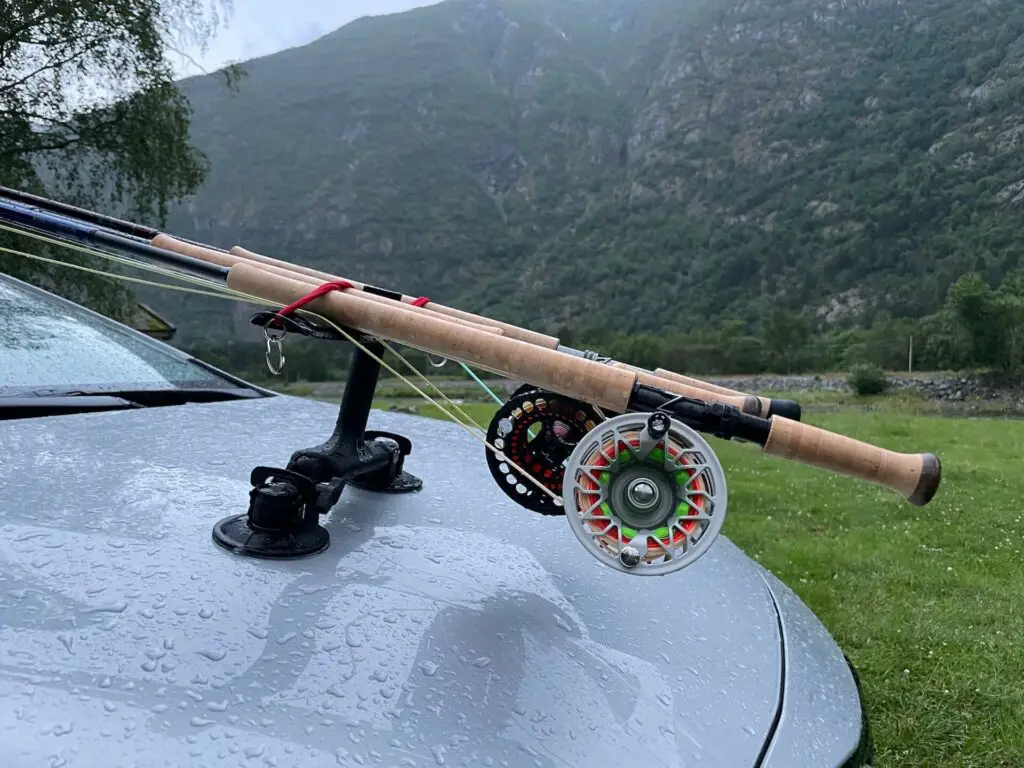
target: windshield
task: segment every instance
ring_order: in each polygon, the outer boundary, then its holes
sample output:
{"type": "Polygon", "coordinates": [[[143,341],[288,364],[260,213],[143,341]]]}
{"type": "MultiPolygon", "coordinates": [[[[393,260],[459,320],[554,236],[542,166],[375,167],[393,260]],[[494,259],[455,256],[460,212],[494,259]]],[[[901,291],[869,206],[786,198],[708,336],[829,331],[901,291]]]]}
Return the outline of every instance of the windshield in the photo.
{"type": "Polygon", "coordinates": [[[80,307],[22,283],[0,276],[0,397],[50,390],[57,392],[77,391],[92,392],[131,390],[234,388],[241,385],[188,360],[187,356],[80,307]]]}

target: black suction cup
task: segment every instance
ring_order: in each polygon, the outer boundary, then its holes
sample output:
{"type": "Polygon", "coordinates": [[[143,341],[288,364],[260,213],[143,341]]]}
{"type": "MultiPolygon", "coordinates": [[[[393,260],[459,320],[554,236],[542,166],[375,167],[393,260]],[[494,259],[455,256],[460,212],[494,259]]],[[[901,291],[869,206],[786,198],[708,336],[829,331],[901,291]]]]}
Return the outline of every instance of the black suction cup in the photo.
{"type": "Polygon", "coordinates": [[[294,472],[266,467],[256,467],[251,475],[250,507],[246,514],[230,516],[219,521],[214,527],[212,537],[218,545],[237,554],[266,559],[291,559],[304,557],[322,552],[329,546],[330,538],[328,531],[318,524],[318,512],[315,506],[318,495],[317,489],[309,478],[294,472]]]}

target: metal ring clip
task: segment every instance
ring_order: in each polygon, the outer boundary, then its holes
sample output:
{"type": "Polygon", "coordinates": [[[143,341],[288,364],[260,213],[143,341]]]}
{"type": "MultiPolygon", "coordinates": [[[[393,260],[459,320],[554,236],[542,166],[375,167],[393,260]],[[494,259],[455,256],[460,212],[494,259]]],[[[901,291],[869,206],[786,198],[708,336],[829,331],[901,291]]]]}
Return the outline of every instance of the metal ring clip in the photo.
{"type": "Polygon", "coordinates": [[[267,366],[271,374],[276,376],[282,374],[286,359],[283,350],[282,340],[287,333],[282,329],[271,329],[269,325],[264,327],[264,332],[266,340],[266,352],[265,354],[267,366]],[[276,365],[271,361],[275,355],[278,361],[276,365]]]}

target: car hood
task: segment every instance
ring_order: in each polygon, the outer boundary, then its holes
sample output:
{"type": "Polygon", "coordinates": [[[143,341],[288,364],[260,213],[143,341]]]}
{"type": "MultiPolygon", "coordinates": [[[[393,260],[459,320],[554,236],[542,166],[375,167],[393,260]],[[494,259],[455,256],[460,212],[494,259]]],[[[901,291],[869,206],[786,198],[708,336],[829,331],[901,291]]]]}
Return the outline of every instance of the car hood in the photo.
{"type": "Polygon", "coordinates": [[[636,578],[604,567],[580,547],[563,519],[524,511],[504,496],[488,475],[481,444],[457,425],[375,410],[369,428],[405,433],[414,443],[405,468],[425,481],[421,492],[405,495],[374,494],[349,487],[324,522],[332,537],[329,550],[308,560],[269,562],[231,555],[211,542],[213,523],[247,508],[250,472],[256,465],[285,466],[293,451],[320,443],[333,429],[336,407],[295,397],[29,419],[0,424],[0,738],[13,765],[337,766],[380,765],[568,766],[628,764],[738,768],[755,764],[777,714],[782,672],[778,618],[759,568],[724,537],[695,565],[667,577],[636,578]]]}

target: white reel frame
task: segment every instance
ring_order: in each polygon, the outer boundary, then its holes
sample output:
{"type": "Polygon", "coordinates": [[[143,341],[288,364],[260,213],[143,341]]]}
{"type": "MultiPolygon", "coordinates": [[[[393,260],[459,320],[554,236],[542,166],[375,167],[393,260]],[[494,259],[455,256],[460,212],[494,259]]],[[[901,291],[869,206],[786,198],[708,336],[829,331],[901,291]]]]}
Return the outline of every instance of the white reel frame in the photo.
{"type": "Polygon", "coordinates": [[[566,463],[563,484],[563,507],[571,529],[590,554],[609,567],[634,575],[663,575],[686,568],[707,552],[721,531],[727,509],[727,489],[724,471],[712,448],[697,431],[661,412],[649,413],[627,413],[610,419],[593,428],[577,445],[566,463]]]}

